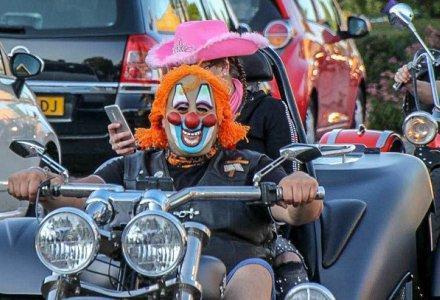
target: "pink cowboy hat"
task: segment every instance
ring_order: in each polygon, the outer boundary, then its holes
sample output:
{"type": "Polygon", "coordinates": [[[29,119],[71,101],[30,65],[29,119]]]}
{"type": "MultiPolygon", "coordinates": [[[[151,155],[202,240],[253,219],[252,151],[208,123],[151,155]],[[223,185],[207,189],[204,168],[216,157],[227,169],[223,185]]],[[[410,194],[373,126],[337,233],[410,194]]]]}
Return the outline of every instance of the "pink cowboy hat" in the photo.
{"type": "Polygon", "coordinates": [[[176,30],[174,38],[170,41],[164,42],[157,45],[150,50],[146,58],[147,64],[152,68],[172,67],[184,64],[194,64],[205,61],[228,57],[250,55],[254,53],[260,48],[268,47],[268,41],[262,35],[255,33],[248,33],[240,34],[229,31],[226,25],[223,21],[215,20],[208,20],[204,21],[191,21],[180,24],[176,30]]]}

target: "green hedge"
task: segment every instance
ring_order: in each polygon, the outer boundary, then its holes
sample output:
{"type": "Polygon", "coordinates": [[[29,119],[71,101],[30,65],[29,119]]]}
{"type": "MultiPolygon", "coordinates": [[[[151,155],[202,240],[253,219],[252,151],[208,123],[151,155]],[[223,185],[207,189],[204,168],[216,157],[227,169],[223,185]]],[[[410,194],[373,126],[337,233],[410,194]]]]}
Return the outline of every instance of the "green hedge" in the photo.
{"type": "MultiPolygon", "coordinates": [[[[369,105],[368,108],[368,126],[373,129],[389,129],[401,131],[402,116],[401,105],[403,94],[395,93],[392,89],[394,72],[402,65],[408,62],[419,46],[416,42],[415,37],[406,29],[400,31],[392,27],[387,23],[374,24],[371,33],[365,37],[356,41],[359,50],[363,58],[367,71],[367,97],[369,105]]],[[[420,34],[427,40],[431,47],[440,48],[440,19],[422,19],[415,22],[420,34]]]]}

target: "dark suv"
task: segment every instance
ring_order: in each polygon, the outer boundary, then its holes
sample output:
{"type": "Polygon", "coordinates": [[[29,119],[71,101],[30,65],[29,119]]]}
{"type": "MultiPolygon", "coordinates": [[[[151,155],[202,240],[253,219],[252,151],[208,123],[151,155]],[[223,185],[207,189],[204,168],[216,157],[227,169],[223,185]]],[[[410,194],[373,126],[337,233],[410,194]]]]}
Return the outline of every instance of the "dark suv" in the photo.
{"type": "Polygon", "coordinates": [[[236,25],[230,9],[223,0],[35,0],[0,0],[0,37],[8,52],[19,44],[45,60],[45,70],[35,80],[29,81],[29,86],[37,94],[41,107],[57,133],[61,142],[64,163],[73,171],[88,172],[114,154],[108,143],[107,126],[109,122],[104,110],[105,105],[117,103],[123,111],[131,127],[148,126],[146,118],[159,77],[146,66],[145,57],[149,49],[172,33],[178,24],[187,20],[222,19],[232,27],[236,25]]]}

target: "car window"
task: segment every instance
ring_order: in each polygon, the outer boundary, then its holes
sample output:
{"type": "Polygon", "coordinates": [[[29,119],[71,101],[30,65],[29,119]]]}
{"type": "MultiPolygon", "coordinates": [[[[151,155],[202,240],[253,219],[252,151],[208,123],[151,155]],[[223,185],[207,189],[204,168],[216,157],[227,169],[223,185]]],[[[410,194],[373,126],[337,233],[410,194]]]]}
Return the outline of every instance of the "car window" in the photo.
{"type": "Polygon", "coordinates": [[[323,23],[322,24],[327,26],[336,32],[338,31],[340,24],[340,19],[335,6],[334,5],[332,0],[315,0],[316,6],[318,12],[319,18],[319,22],[323,23]]]}
{"type": "Polygon", "coordinates": [[[307,20],[316,22],[317,20],[315,9],[311,0],[297,0],[294,2],[296,2],[301,11],[303,15],[307,20]]]}
{"type": "Polygon", "coordinates": [[[205,7],[207,14],[207,18],[210,19],[223,20],[228,26],[231,29],[235,27],[233,23],[232,19],[229,15],[228,10],[224,1],[225,0],[204,0],[205,7]]]}
{"type": "Polygon", "coordinates": [[[270,23],[272,21],[282,19],[282,17],[277,7],[273,1],[269,0],[229,0],[229,2],[240,23],[245,23],[249,25],[253,31],[263,32],[269,22],[270,23]]]}
{"type": "Polygon", "coordinates": [[[184,16],[185,13],[182,6],[180,1],[176,0],[158,0],[152,1],[148,0],[144,0],[143,9],[149,23],[150,30],[157,31],[163,33],[167,33],[174,32],[178,25],[185,19],[184,16]]]}
{"type": "Polygon", "coordinates": [[[117,0],[16,0],[12,1],[8,0],[0,0],[0,27],[25,28],[39,31],[44,30],[84,29],[91,28],[104,28],[111,27],[117,22],[117,0]]]}

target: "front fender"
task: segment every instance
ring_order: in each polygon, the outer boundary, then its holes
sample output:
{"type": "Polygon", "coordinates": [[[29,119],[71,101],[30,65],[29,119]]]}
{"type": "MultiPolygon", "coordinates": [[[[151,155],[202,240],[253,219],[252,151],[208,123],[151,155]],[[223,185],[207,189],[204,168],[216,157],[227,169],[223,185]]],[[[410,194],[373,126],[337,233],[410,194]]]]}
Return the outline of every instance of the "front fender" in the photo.
{"type": "Polygon", "coordinates": [[[0,221],[0,299],[2,295],[41,295],[41,285],[45,277],[51,274],[51,271],[46,268],[40,261],[36,253],[34,244],[36,232],[38,228],[38,221],[34,218],[14,218],[0,221]]]}

